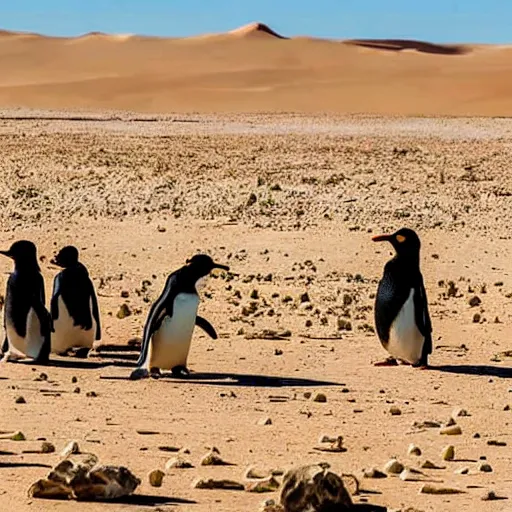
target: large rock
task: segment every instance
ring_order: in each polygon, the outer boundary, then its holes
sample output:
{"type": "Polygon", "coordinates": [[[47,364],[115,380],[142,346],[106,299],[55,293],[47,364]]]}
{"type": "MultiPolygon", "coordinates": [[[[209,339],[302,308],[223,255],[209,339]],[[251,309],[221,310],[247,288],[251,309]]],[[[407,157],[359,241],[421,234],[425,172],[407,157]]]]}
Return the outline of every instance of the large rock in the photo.
{"type": "Polygon", "coordinates": [[[29,497],[52,499],[75,499],[83,501],[100,501],[117,499],[132,494],[142,481],[136,477],[125,467],[99,465],[96,456],[90,455],[79,461],[75,461],[68,458],[62,461],[48,474],[47,478],[39,480],[32,485],[29,490],[29,497]]]}
{"type": "Polygon", "coordinates": [[[352,510],[353,503],[349,493],[345,487],[342,478],[319,465],[309,465],[288,471],[284,477],[281,489],[280,500],[285,512],[340,512],[352,510]]]}

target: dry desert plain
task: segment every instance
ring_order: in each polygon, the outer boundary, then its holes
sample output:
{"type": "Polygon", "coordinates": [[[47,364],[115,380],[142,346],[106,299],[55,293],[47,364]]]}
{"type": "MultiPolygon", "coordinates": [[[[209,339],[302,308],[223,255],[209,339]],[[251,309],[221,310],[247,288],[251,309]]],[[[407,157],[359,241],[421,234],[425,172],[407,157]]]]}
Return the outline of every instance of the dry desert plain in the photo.
{"type": "MultiPolygon", "coordinates": [[[[512,403],[512,272],[510,221],[512,217],[512,122],[507,119],[477,118],[403,117],[399,114],[508,115],[512,111],[508,47],[452,47],[405,42],[331,42],[304,38],[280,39],[258,25],[229,34],[179,40],[93,35],[70,39],[11,33],[0,34],[0,62],[9,72],[0,77],[0,199],[3,247],[22,237],[37,243],[48,294],[56,271],[48,261],[61,246],[75,243],[96,284],[103,321],[103,344],[119,347],[101,350],[88,359],[58,358],[47,367],[9,363],[0,366],[1,431],[23,431],[27,441],[0,440],[0,509],[11,511],[180,511],[256,512],[266,494],[192,489],[197,477],[227,478],[243,482],[246,468],[253,464],[263,471],[325,461],[337,472],[357,475],[364,491],[353,500],[388,506],[390,510],[434,512],[512,511],[511,443],[512,403]],[[404,226],[417,230],[422,240],[422,265],[434,329],[434,351],[428,372],[407,367],[377,368],[372,365],[386,356],[373,330],[373,293],[392,248],[372,243],[371,236],[404,226]],[[167,275],[200,250],[231,266],[231,273],[210,278],[202,292],[201,312],[221,334],[215,342],[196,330],[190,356],[191,379],[127,380],[138,352],[127,343],[139,340],[150,304],[159,295],[167,275]],[[72,439],[104,463],[126,465],[143,481],[129,503],[93,504],[28,499],[27,489],[59,460],[59,451],[72,439]],[[393,456],[413,469],[430,460],[440,469],[423,469],[421,479],[464,492],[450,497],[418,494],[423,482],[362,478],[362,470],[381,469],[393,456]],[[171,469],[160,488],[150,487],[146,475],[175,456],[159,447],[188,448],[193,469],[171,469]],[[346,453],[328,453],[315,450],[321,435],[343,436],[346,453]],[[455,416],[462,435],[444,437],[434,425],[446,423],[457,408],[467,410],[467,416],[455,416]],[[200,466],[201,457],[214,445],[230,466],[200,466]],[[39,449],[43,438],[57,446],[56,454],[22,453],[39,449]],[[441,450],[452,443],[456,460],[442,461],[441,450]],[[421,457],[406,454],[411,442],[422,449],[421,457]],[[482,502],[489,490],[507,499],[482,502]],[[479,471],[484,456],[493,472],[479,471]],[[358,111],[392,116],[347,115],[358,111]],[[313,401],[318,392],[326,395],[325,403],[313,401]]],[[[5,287],[11,261],[1,261],[1,287],[5,287]]]]}

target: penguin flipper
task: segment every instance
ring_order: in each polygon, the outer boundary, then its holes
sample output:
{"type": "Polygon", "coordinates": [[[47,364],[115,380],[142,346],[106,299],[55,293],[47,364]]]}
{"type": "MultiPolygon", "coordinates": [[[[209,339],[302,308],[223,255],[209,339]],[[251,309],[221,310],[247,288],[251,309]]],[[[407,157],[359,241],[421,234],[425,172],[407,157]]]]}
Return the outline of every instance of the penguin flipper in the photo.
{"type": "Polygon", "coordinates": [[[53,323],[51,315],[48,311],[45,306],[44,299],[45,296],[44,291],[44,283],[43,278],[41,274],[39,274],[39,285],[40,289],[38,294],[34,294],[32,298],[32,307],[37,315],[40,323],[41,329],[41,335],[44,337],[48,336],[49,338],[51,332],[54,332],[53,323]]]}
{"type": "Polygon", "coordinates": [[[424,337],[424,341],[421,360],[425,364],[428,357],[428,355],[432,353],[432,326],[428,308],[428,301],[422,278],[420,274],[420,279],[417,288],[417,293],[414,294],[415,320],[420,332],[424,337]]]}
{"type": "Polygon", "coordinates": [[[50,305],[50,309],[51,315],[53,320],[57,320],[59,313],[58,304],[58,300],[60,293],[60,287],[61,275],[62,274],[58,273],[54,280],[53,291],[50,305]]]}
{"type": "Polygon", "coordinates": [[[213,326],[204,318],[198,315],[197,314],[195,324],[202,329],[214,340],[218,338],[218,336],[213,326]]]}
{"type": "Polygon", "coordinates": [[[9,342],[6,334],[4,341],[0,350],[0,356],[7,353],[9,350],[9,342]]]}
{"type": "Polygon", "coordinates": [[[176,281],[175,272],[167,278],[166,284],[162,293],[156,302],[152,305],[145,324],[140,355],[137,363],[137,367],[146,367],[149,363],[148,359],[149,351],[149,347],[153,333],[159,329],[164,313],[172,317],[173,309],[172,311],[175,292],[173,293],[172,289],[176,281]]]}
{"type": "Polygon", "coordinates": [[[94,319],[96,323],[96,329],[95,340],[97,341],[101,340],[101,328],[99,310],[98,302],[93,283],[91,282],[91,290],[92,308],[92,312],[94,319]]]}

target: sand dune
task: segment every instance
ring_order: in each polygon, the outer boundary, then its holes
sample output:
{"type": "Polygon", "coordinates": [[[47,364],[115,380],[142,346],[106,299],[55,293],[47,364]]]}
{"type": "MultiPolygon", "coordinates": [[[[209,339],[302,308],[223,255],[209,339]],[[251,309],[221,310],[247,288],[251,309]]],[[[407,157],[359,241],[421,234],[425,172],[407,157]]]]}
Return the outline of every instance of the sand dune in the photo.
{"type": "Polygon", "coordinates": [[[200,112],[253,111],[366,113],[400,115],[459,115],[512,116],[512,47],[474,44],[446,45],[416,41],[367,39],[339,41],[303,37],[289,38],[274,31],[264,23],[253,23],[230,32],[185,38],[165,38],[107,34],[94,32],[77,37],[53,37],[4,31],[0,32],[0,107],[11,107],[115,109],[149,112],[195,111],[200,112]]]}

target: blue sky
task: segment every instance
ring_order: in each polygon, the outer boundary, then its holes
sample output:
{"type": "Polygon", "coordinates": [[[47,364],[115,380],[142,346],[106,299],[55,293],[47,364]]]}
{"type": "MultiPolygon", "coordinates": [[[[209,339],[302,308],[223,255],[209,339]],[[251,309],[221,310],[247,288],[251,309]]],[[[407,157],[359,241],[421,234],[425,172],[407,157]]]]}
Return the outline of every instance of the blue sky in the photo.
{"type": "Polygon", "coordinates": [[[77,35],[91,31],[169,36],[184,36],[210,32],[226,31],[252,21],[262,21],[284,35],[312,35],[322,37],[347,38],[410,38],[441,42],[482,42],[497,43],[512,42],[512,0],[13,0],[0,0],[0,28],[11,30],[22,30],[54,35],[77,35]]]}

